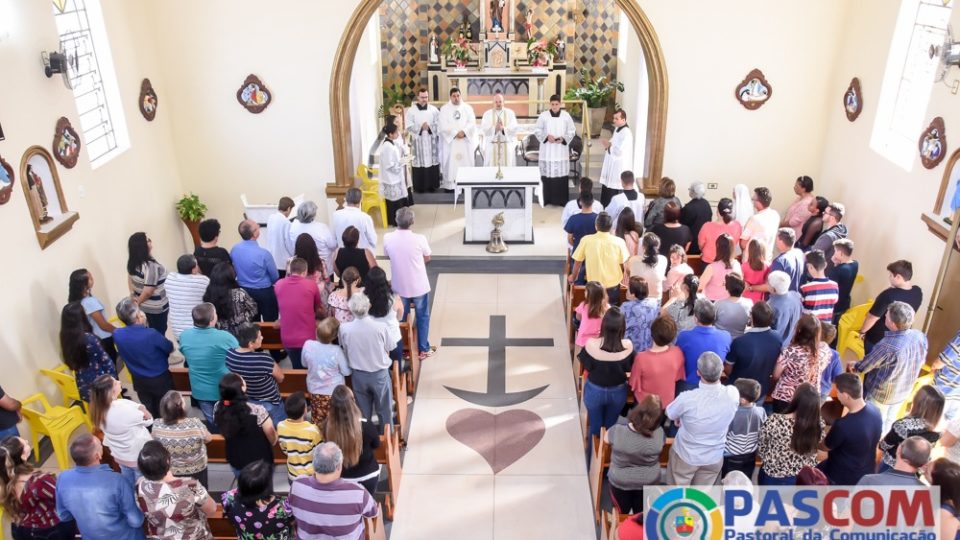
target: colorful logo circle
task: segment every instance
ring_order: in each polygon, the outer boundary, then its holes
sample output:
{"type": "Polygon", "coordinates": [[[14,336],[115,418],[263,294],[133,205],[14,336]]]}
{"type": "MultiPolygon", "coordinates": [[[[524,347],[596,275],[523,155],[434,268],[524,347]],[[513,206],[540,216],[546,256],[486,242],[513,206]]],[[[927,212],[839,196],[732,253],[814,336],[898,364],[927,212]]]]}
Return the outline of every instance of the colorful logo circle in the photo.
{"type": "Polygon", "coordinates": [[[654,501],[645,518],[645,530],[647,538],[651,540],[720,540],[723,535],[723,520],[718,504],[707,494],[694,488],[674,488],[662,494],[654,501]]]}

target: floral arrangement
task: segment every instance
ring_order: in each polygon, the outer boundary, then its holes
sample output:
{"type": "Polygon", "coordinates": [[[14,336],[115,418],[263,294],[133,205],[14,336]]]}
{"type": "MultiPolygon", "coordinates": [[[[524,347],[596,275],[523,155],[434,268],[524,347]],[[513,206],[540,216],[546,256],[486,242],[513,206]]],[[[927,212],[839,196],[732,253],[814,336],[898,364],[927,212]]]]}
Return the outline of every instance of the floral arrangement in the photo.
{"type": "Polygon", "coordinates": [[[463,37],[454,38],[450,37],[444,44],[442,48],[442,52],[448,59],[453,59],[457,66],[463,67],[469,58],[470,52],[470,48],[467,39],[463,37]]]}
{"type": "Polygon", "coordinates": [[[581,86],[577,88],[568,88],[564,98],[568,100],[586,101],[589,108],[594,108],[605,107],[611,103],[614,92],[624,92],[624,84],[612,79],[608,82],[605,76],[600,76],[595,78],[591,78],[585,69],[581,69],[579,76],[581,86]]]}
{"type": "Polygon", "coordinates": [[[542,67],[547,65],[550,58],[554,57],[557,53],[555,42],[544,39],[537,40],[530,37],[527,42],[527,56],[529,64],[534,67],[542,67]]]}

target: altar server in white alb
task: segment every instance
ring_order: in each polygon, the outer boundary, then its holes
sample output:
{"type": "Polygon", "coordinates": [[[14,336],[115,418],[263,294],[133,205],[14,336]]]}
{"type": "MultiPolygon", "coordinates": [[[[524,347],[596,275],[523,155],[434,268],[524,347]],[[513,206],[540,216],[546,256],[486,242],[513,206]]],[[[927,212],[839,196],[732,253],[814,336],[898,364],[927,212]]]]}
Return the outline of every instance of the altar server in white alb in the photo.
{"type": "Polygon", "coordinates": [[[418,193],[432,192],[439,188],[440,182],[439,137],[439,109],[429,103],[429,94],[426,88],[421,88],[418,93],[416,103],[407,110],[405,121],[406,128],[412,139],[412,180],[413,190],[418,193]]]}
{"type": "Polygon", "coordinates": [[[384,129],[386,139],[380,149],[379,161],[380,165],[380,176],[379,189],[386,202],[388,225],[396,226],[396,211],[408,205],[408,192],[405,180],[405,173],[404,153],[399,140],[400,130],[395,124],[388,124],[384,129]]]}
{"type": "Polygon", "coordinates": [[[560,96],[554,94],[550,99],[550,109],[540,114],[537,121],[535,135],[540,142],[539,167],[543,185],[543,202],[548,205],[563,206],[569,201],[570,143],[575,135],[575,126],[571,117],[565,110],[561,110],[561,103],[560,96]]]}
{"type": "Polygon", "coordinates": [[[459,167],[465,167],[475,166],[474,155],[476,144],[476,118],[473,108],[468,104],[462,102],[459,89],[455,87],[450,90],[450,101],[441,108],[439,121],[441,144],[441,158],[443,176],[441,184],[442,189],[451,190],[455,188],[456,175],[459,167]]]}
{"type": "Polygon", "coordinates": [[[606,209],[614,195],[622,192],[621,181],[621,174],[625,171],[633,171],[633,150],[634,143],[632,133],[628,125],[625,111],[618,109],[613,116],[614,134],[609,140],[600,141],[606,149],[600,177],[601,187],[601,203],[606,209]]]}
{"type": "Polygon", "coordinates": [[[494,97],[494,107],[483,114],[480,128],[483,138],[483,144],[484,166],[493,167],[511,167],[516,165],[516,152],[518,145],[517,137],[518,125],[515,112],[504,107],[504,96],[498,92],[494,97]]]}

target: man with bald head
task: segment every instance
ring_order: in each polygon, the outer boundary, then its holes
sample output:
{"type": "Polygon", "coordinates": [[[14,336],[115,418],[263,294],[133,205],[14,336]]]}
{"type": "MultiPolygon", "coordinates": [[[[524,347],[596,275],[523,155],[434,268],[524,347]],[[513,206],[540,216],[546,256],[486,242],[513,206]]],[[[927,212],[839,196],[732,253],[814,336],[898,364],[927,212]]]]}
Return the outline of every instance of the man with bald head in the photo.
{"type": "Polygon", "coordinates": [[[241,222],[238,229],[242,241],[233,246],[230,255],[236,272],[237,282],[257,303],[260,315],[264,321],[276,321],[279,315],[277,300],[272,286],[280,277],[273,257],[270,252],[260,246],[257,241],[260,235],[260,228],[257,222],[248,219],[241,222]]]}
{"type": "Polygon", "coordinates": [[[483,114],[480,128],[483,136],[483,146],[484,166],[495,167],[516,166],[516,150],[518,143],[516,136],[518,125],[515,112],[504,107],[504,95],[498,91],[494,97],[494,107],[483,114]]]}

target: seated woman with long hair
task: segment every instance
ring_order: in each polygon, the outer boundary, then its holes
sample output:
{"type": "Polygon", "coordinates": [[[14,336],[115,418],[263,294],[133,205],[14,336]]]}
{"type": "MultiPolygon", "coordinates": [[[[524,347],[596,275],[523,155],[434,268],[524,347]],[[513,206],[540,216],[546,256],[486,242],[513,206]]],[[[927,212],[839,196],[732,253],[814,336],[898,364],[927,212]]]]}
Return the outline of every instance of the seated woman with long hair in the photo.
{"type": "Polygon", "coordinates": [[[792,400],[797,387],[804,382],[818,387],[822,373],[829,363],[832,354],[828,345],[820,341],[821,326],[818,320],[810,314],[803,314],[799,320],[791,345],[783,350],[774,369],[773,378],[777,382],[771,395],[773,399],[772,407],[774,412],[783,412],[792,400]]]}
{"type": "Polygon", "coordinates": [[[219,386],[221,400],[216,403],[214,415],[215,423],[225,440],[226,458],[236,477],[247,464],[259,461],[273,462],[273,447],[277,442],[277,434],[269,414],[265,408],[257,404],[249,403],[246,396],[246,384],[238,374],[228,373],[221,380],[219,386]]]}
{"type": "Polygon", "coordinates": [[[144,405],[121,397],[122,386],[119,380],[109,375],[102,375],[95,380],[91,388],[90,415],[93,426],[103,431],[103,445],[109,448],[113,459],[120,465],[121,473],[133,487],[140,476],[137,460],[144,444],[153,439],[147,428],[153,424],[153,418],[144,405]]]}
{"type": "Polygon", "coordinates": [[[783,412],[771,415],[760,429],[758,454],[762,462],[759,478],[760,485],[795,485],[797,475],[804,466],[817,466],[817,451],[826,434],[826,427],[821,417],[819,393],[814,385],[805,382],[797,387],[792,400],[783,412]]]}
{"type": "Polygon", "coordinates": [[[221,497],[224,516],[228,517],[236,531],[238,540],[257,538],[276,540],[287,540],[296,538],[294,529],[295,521],[288,499],[274,494],[273,473],[273,464],[262,461],[256,461],[249,464],[242,469],[237,480],[237,488],[224,492],[221,497]]]}
{"type": "Polygon", "coordinates": [[[640,237],[643,227],[636,222],[636,218],[633,209],[626,207],[619,214],[615,228],[615,235],[625,240],[630,257],[638,254],[640,237]]]}
{"type": "Polygon", "coordinates": [[[944,394],[934,386],[929,384],[921,387],[914,396],[908,415],[893,422],[889,431],[880,441],[879,448],[883,453],[882,461],[878,469],[880,473],[895,466],[897,449],[902,442],[912,436],[920,436],[927,440],[933,445],[940,439],[940,434],[937,430],[945,404],[944,394]]]}
{"type": "Polygon", "coordinates": [[[663,418],[663,409],[658,395],[647,395],[627,414],[628,424],[615,424],[607,433],[606,437],[611,447],[611,463],[608,474],[614,503],[622,514],[642,513],[643,509],[643,486],[660,483],[660,469],[659,458],[665,442],[665,436],[661,425],[663,418]]]}
{"type": "Polygon", "coordinates": [[[14,539],[72,540],[75,536],[75,523],[71,521],[60,521],[56,509],[56,476],[49,472],[35,470],[28,460],[33,448],[23,439],[13,436],[0,440],[0,503],[11,523],[11,532],[14,539]]]}
{"type": "Polygon", "coordinates": [[[365,290],[361,283],[359,271],[353,267],[347,267],[340,275],[340,281],[338,287],[328,296],[328,305],[333,308],[333,316],[341,323],[346,323],[354,320],[354,316],[348,307],[348,303],[353,294],[361,292],[365,290]]]}
{"type": "Polygon", "coordinates": [[[610,428],[615,424],[626,401],[628,392],[627,376],[633,365],[634,351],[632,343],[625,336],[625,317],[620,309],[615,306],[608,309],[603,317],[599,337],[589,339],[579,355],[580,362],[587,374],[583,392],[583,403],[587,410],[590,436],[599,436],[601,427],[610,428]]]}
{"type": "Polygon", "coordinates": [[[245,323],[252,323],[257,315],[259,310],[256,302],[247,291],[241,288],[237,280],[235,268],[231,263],[222,262],[215,265],[210,276],[210,281],[202,301],[212,303],[216,309],[217,317],[216,328],[230,332],[236,337],[238,328],[245,323]]]}
{"type": "Polygon", "coordinates": [[[71,302],[62,308],[59,338],[64,363],[74,372],[81,400],[90,402],[90,387],[97,378],[102,375],[117,376],[116,365],[104,349],[100,341],[92,332],[92,328],[84,309],[80,302],[71,302]]]}
{"type": "Polygon", "coordinates": [[[648,284],[648,297],[656,299],[659,303],[662,297],[663,285],[667,273],[668,261],[664,255],[660,254],[661,239],[652,233],[645,233],[641,239],[640,254],[630,257],[627,261],[625,266],[626,270],[622,284],[628,286],[630,278],[636,276],[641,278],[648,284]]]}
{"type": "Polygon", "coordinates": [[[728,273],[742,274],[741,264],[734,257],[734,245],[732,237],[728,234],[722,234],[716,238],[716,260],[705,267],[700,279],[699,291],[712,301],[724,300],[730,296],[725,286],[725,279],[728,273]]]}
{"type": "Polygon", "coordinates": [[[375,494],[380,472],[374,450],[380,446],[380,439],[376,426],[362,416],[352,391],[343,384],[335,388],[332,394],[324,432],[324,440],[336,443],[343,452],[343,466],[341,478],[362,485],[371,495],[375,494]]]}

